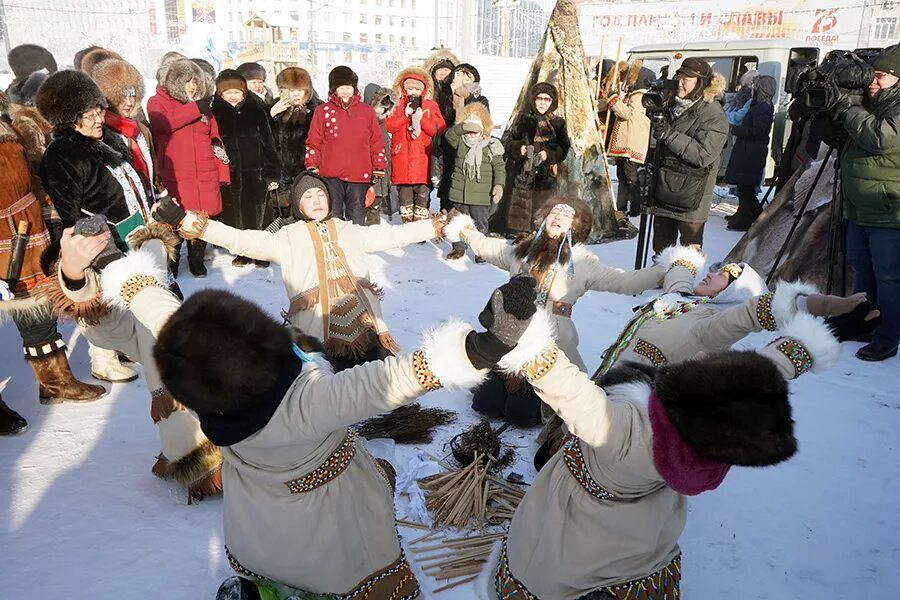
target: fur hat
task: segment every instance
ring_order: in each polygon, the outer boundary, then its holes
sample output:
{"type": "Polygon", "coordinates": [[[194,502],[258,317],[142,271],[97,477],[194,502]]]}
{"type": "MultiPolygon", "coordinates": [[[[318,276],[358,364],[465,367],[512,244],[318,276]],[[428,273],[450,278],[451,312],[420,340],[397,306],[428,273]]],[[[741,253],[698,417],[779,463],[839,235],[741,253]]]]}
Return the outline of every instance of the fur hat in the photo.
{"type": "Polygon", "coordinates": [[[77,51],[73,57],[73,65],[76,70],[81,70],[81,64],[84,56],[93,50],[101,48],[100,46],[95,45],[91,45],[78,51],[77,51]]]}
{"type": "Polygon", "coordinates": [[[26,77],[14,81],[7,90],[10,100],[15,103],[24,106],[33,106],[34,104],[36,95],[40,87],[49,75],[45,68],[32,73],[26,77]]]}
{"type": "Polygon", "coordinates": [[[156,73],[156,78],[158,86],[164,86],[169,67],[175,61],[188,58],[184,55],[175,51],[170,51],[163,55],[156,73]]]}
{"type": "Polygon", "coordinates": [[[535,228],[539,227],[549,214],[554,206],[558,204],[565,204],[571,207],[575,210],[575,216],[572,225],[572,244],[585,243],[590,235],[593,223],[593,215],[591,207],[584,201],[571,196],[556,196],[547,200],[535,213],[535,228]]]}
{"type": "Polygon", "coordinates": [[[247,86],[246,81],[237,70],[231,69],[225,69],[215,78],[216,94],[220,96],[224,91],[231,90],[240,90],[246,97],[247,91],[247,86]]]}
{"type": "Polygon", "coordinates": [[[195,98],[188,98],[185,93],[185,87],[190,80],[196,80],[198,87],[197,97],[202,98],[208,96],[208,90],[206,90],[206,76],[199,66],[193,61],[189,59],[178,59],[169,64],[166,72],[166,76],[163,86],[166,91],[170,96],[183,103],[191,102],[195,98]]]}
{"type": "Polygon", "coordinates": [[[140,104],[145,94],[144,81],[139,71],[130,63],[121,59],[110,58],[99,63],[93,68],[91,75],[94,80],[109,102],[110,106],[114,107],[121,102],[127,96],[133,95],[136,100],[136,104],[140,104]]]}
{"type": "Polygon", "coordinates": [[[348,85],[356,89],[358,86],[358,75],[349,67],[344,65],[340,65],[333,68],[328,76],[329,88],[329,93],[334,93],[338,87],[348,85]]]}
{"type": "Polygon", "coordinates": [[[366,86],[366,90],[370,91],[368,104],[372,106],[379,120],[382,121],[392,113],[399,101],[399,97],[395,91],[388,88],[381,87],[376,84],[370,84],[366,86]],[[370,89],[370,85],[375,87],[370,89]]]}
{"type": "Polygon", "coordinates": [[[475,82],[480,82],[480,74],[476,68],[472,65],[468,63],[461,63],[455,68],[454,73],[459,72],[466,72],[470,74],[473,78],[475,82]]]}
{"type": "Polygon", "coordinates": [[[46,69],[51,74],[57,71],[57,64],[52,54],[46,49],[40,46],[33,44],[22,44],[11,49],[7,56],[7,61],[16,78],[22,78],[42,69],[46,69]]]}
{"type": "Polygon", "coordinates": [[[82,56],[80,64],[80,70],[92,76],[94,68],[103,61],[111,59],[125,60],[122,56],[115,51],[105,48],[96,48],[82,56]]]}
{"type": "Polygon", "coordinates": [[[660,368],[655,379],[655,389],[669,419],[684,442],[703,458],[733,465],[750,466],[765,466],[779,463],[791,457],[797,451],[797,441],[794,437],[787,383],[772,360],[754,351],[726,351],[708,355],[702,359],[695,359],[660,368]]]}
{"type": "Polygon", "coordinates": [[[259,80],[266,81],[266,71],[261,65],[255,62],[246,62],[239,65],[236,69],[244,78],[246,81],[255,80],[259,80]]]}
{"type": "Polygon", "coordinates": [[[559,94],[557,88],[552,84],[548,82],[538,82],[531,87],[529,91],[529,106],[533,109],[536,96],[542,93],[549,95],[552,100],[548,113],[553,113],[558,106],[559,94]]]}
{"type": "Polygon", "coordinates": [[[167,389],[182,403],[202,416],[206,414],[229,415],[252,409],[260,391],[272,388],[282,372],[298,361],[292,350],[291,332],[279,324],[255,304],[227,291],[208,289],[192,295],[169,319],[159,332],[153,353],[161,378],[167,389]]]}
{"type": "Polygon", "coordinates": [[[313,88],[310,74],[306,70],[299,67],[287,67],[277,74],[275,82],[278,89],[297,90],[306,91],[310,96],[313,88]]]}
{"type": "Polygon", "coordinates": [[[474,116],[481,120],[483,126],[483,130],[486,136],[490,136],[493,130],[494,125],[489,110],[481,102],[474,102],[465,106],[457,115],[457,122],[462,123],[470,119],[474,116]]]}
{"type": "Polygon", "coordinates": [[[63,70],[50,75],[38,91],[35,101],[36,106],[43,117],[56,128],[74,124],[80,115],[91,109],[99,106],[105,108],[107,104],[106,98],[98,86],[88,75],[81,71],[71,70],[63,70]]]}
{"type": "Polygon", "coordinates": [[[460,62],[459,58],[447,48],[439,48],[428,57],[421,67],[433,77],[436,70],[443,67],[450,69],[452,77],[452,73],[460,62]]]}
{"type": "Polygon", "coordinates": [[[427,71],[419,67],[412,66],[404,69],[395,77],[393,88],[401,97],[407,95],[402,84],[408,79],[412,79],[421,83],[425,86],[422,95],[422,99],[432,99],[434,86],[431,76],[427,71]]]}
{"type": "Polygon", "coordinates": [[[296,177],[292,183],[290,192],[291,206],[291,210],[292,214],[296,220],[310,220],[300,211],[299,204],[300,200],[305,192],[311,189],[321,189],[325,191],[329,204],[329,216],[331,211],[331,205],[330,192],[326,181],[318,175],[308,170],[302,172],[296,177]]]}

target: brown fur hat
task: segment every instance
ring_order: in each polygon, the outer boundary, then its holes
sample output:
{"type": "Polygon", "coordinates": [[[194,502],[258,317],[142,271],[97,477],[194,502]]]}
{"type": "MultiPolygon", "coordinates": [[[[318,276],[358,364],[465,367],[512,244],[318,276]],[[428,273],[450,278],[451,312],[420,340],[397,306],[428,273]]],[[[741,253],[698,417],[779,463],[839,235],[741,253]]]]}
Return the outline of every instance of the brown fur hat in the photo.
{"type": "Polygon", "coordinates": [[[93,69],[102,62],[109,59],[114,59],[125,60],[121,55],[114,51],[106,48],[97,48],[87,53],[82,57],[80,70],[92,76],[93,69]]]}
{"type": "Polygon", "coordinates": [[[186,96],[184,88],[191,79],[195,80],[198,86],[197,96],[200,98],[208,96],[208,90],[206,90],[206,76],[200,67],[193,60],[184,58],[176,60],[170,63],[167,68],[165,81],[162,86],[170,96],[183,103],[185,103],[195,100],[186,96]]]}
{"type": "Polygon", "coordinates": [[[145,93],[144,80],[137,68],[127,61],[121,59],[111,58],[98,63],[90,74],[109,102],[110,106],[115,107],[128,95],[135,95],[136,105],[141,103],[145,93]]]}
{"type": "Polygon", "coordinates": [[[572,244],[585,243],[588,239],[592,230],[593,220],[593,215],[591,207],[584,201],[572,196],[564,196],[560,195],[551,198],[544,203],[535,213],[534,224],[536,228],[544,221],[551,211],[553,207],[559,204],[565,204],[572,207],[575,211],[575,215],[572,225],[572,244]]]}
{"type": "Polygon", "coordinates": [[[52,74],[42,85],[37,94],[35,103],[42,116],[55,128],[66,127],[74,124],[80,115],[91,109],[99,106],[105,108],[107,104],[106,97],[94,81],[85,72],[73,70],[63,70],[52,74]]]}
{"type": "Polygon", "coordinates": [[[220,96],[224,91],[231,90],[237,90],[242,91],[246,98],[247,92],[247,86],[246,81],[242,75],[236,70],[232,69],[225,69],[215,78],[216,94],[220,96]]]}
{"type": "Polygon", "coordinates": [[[22,44],[11,49],[7,56],[7,61],[16,78],[22,78],[42,69],[46,69],[48,73],[52,73],[56,72],[58,68],[55,59],[50,51],[40,46],[33,44],[22,44]]]}
{"type": "Polygon", "coordinates": [[[175,61],[188,58],[184,55],[175,51],[170,51],[163,55],[163,56],[158,67],[156,75],[157,82],[159,86],[164,86],[165,80],[170,66],[175,61]]]}
{"type": "Polygon", "coordinates": [[[494,125],[489,110],[480,102],[474,102],[465,106],[456,117],[458,123],[462,123],[471,116],[474,115],[480,118],[483,126],[484,135],[490,137],[494,125]]]}
{"type": "Polygon", "coordinates": [[[750,466],[769,466],[786,460],[797,452],[797,442],[794,436],[787,382],[774,362],[761,354],[751,351],[725,351],[660,368],[655,378],[655,390],[669,418],[684,442],[704,458],[733,465],[750,466]]]}
{"type": "Polygon", "coordinates": [[[96,45],[91,45],[76,52],[73,58],[73,65],[76,70],[81,70],[81,62],[85,55],[94,50],[102,48],[96,45]]]}
{"type": "Polygon", "coordinates": [[[401,98],[407,94],[403,88],[403,82],[408,79],[413,79],[422,83],[426,87],[421,97],[424,99],[433,99],[434,84],[430,73],[421,67],[412,66],[404,69],[395,77],[393,88],[401,98]]]}
{"type": "Polygon", "coordinates": [[[40,162],[46,147],[52,127],[40,114],[35,108],[14,104],[6,93],[0,91],[0,114],[9,118],[12,126],[19,138],[18,143],[23,144],[28,160],[35,163],[40,162]]]}
{"type": "Polygon", "coordinates": [[[557,88],[552,84],[548,82],[538,82],[529,89],[529,102],[528,106],[532,109],[534,109],[534,101],[536,96],[542,93],[549,95],[552,99],[548,114],[552,113],[558,108],[559,94],[557,88]]]}
{"type": "Polygon", "coordinates": [[[287,67],[278,73],[275,81],[277,89],[298,90],[307,92],[307,98],[311,97],[313,88],[310,73],[304,69],[299,67],[287,67]]]}

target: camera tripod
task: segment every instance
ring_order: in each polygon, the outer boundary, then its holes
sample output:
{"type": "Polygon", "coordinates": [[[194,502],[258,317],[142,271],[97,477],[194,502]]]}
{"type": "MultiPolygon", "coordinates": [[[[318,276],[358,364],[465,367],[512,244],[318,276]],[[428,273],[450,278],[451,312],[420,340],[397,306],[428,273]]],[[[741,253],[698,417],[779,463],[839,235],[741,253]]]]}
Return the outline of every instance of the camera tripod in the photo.
{"type": "Polygon", "coordinates": [[[838,193],[838,184],[840,180],[839,145],[831,143],[826,154],[814,177],[812,184],[795,216],[791,227],[784,241],[766,278],[766,285],[770,284],[778,267],[805,212],[808,205],[829,162],[834,154],[834,174],[832,184],[830,215],[830,235],[828,255],[828,263],[829,267],[827,279],[826,293],[831,294],[834,288],[834,276],[836,268],[840,262],[840,293],[843,294],[846,287],[846,267],[847,260],[845,248],[845,230],[843,220],[843,202],[838,193]]]}
{"type": "MultiPolygon", "coordinates": [[[[654,145],[648,144],[648,154],[652,154],[652,160],[646,162],[638,171],[639,194],[641,210],[634,270],[642,269],[646,264],[651,244],[650,232],[653,225],[654,216],[651,211],[652,205],[652,198],[659,172],[661,161],[661,150],[660,145],[657,140],[654,145]]],[[[650,142],[654,141],[653,135],[654,119],[655,115],[651,115],[651,125],[650,142]]],[[[665,118],[661,113],[660,117],[665,118]]]]}

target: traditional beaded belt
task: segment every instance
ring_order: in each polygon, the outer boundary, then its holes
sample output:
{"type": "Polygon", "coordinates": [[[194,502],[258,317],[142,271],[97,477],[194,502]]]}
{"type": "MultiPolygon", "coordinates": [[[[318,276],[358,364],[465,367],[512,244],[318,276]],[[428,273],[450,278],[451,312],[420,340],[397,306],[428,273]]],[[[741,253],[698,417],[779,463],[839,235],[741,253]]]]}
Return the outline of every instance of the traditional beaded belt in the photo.
{"type": "Polygon", "coordinates": [[[498,600],[537,600],[537,597],[530,593],[525,586],[514,577],[509,569],[507,551],[507,540],[504,538],[502,545],[498,564],[494,582],[498,600]]]}
{"type": "Polygon", "coordinates": [[[638,339],[634,347],[634,352],[639,355],[643,356],[649,360],[652,364],[656,366],[664,364],[668,362],[666,357],[662,351],[655,345],[642,339],[638,339]]]}
{"type": "Polygon", "coordinates": [[[309,473],[300,478],[284,482],[292,494],[300,494],[309,492],[333,480],[343,472],[355,455],[356,447],[356,434],[349,429],[347,435],[341,444],[329,458],[321,465],[309,473]]]}
{"type": "Polygon", "coordinates": [[[613,494],[598,484],[590,474],[588,469],[585,463],[579,440],[576,436],[570,435],[568,439],[562,447],[563,456],[563,460],[570,472],[579,484],[591,495],[600,500],[606,500],[615,499],[613,494]]]}

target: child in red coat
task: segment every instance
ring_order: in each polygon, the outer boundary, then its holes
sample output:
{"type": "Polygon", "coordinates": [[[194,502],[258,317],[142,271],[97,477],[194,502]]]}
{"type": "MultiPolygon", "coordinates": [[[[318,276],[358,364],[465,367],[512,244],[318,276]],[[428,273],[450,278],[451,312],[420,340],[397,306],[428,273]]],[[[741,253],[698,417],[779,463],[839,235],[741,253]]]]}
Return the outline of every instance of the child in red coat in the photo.
{"type": "Polygon", "coordinates": [[[306,143],[305,166],[325,179],[329,189],[333,217],[353,222],[358,225],[365,225],[365,196],[370,186],[384,176],[386,163],[384,143],[379,123],[373,108],[362,102],[357,87],[359,78],[348,66],[337,66],[329,74],[329,101],[315,110],[306,143]]]}
{"type": "Polygon", "coordinates": [[[385,127],[391,135],[391,145],[392,183],[398,187],[401,219],[405,222],[429,218],[430,166],[433,139],[445,132],[446,125],[437,103],[432,99],[434,86],[430,75],[423,69],[416,67],[408,67],[397,76],[394,86],[401,98],[398,107],[385,121],[385,127]]]}

